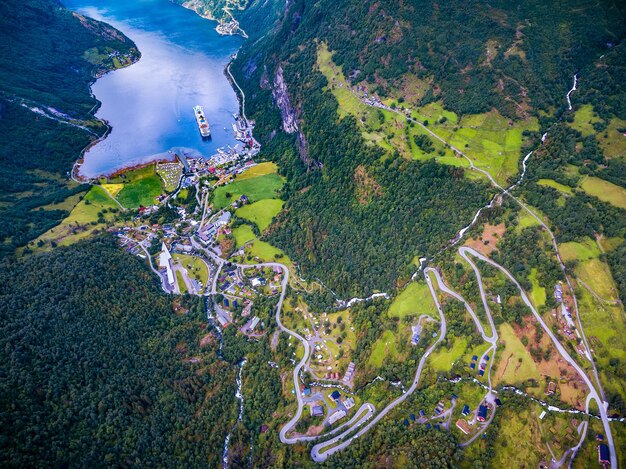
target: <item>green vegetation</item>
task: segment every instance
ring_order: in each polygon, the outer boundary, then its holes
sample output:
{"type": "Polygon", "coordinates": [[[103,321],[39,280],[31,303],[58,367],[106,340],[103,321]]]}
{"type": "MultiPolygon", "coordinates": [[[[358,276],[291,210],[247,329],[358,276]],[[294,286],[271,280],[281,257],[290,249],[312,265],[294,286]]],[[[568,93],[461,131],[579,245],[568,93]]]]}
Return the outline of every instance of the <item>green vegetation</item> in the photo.
{"type": "Polygon", "coordinates": [[[581,184],[581,188],[587,193],[615,206],[626,210],[626,189],[604,180],[594,177],[585,177],[581,184]]]}
{"type": "Polygon", "coordinates": [[[246,224],[242,224],[231,231],[235,239],[236,245],[238,247],[242,246],[248,242],[256,239],[256,237],[250,226],[246,224]]]}
{"type": "Polygon", "coordinates": [[[206,287],[208,280],[208,269],[206,263],[199,258],[194,256],[179,254],[173,254],[173,259],[180,262],[180,263],[187,271],[190,277],[195,279],[201,282],[206,287]]]}
{"type": "Polygon", "coordinates": [[[437,312],[433,298],[427,285],[425,282],[410,282],[407,286],[394,300],[391,305],[388,313],[390,317],[404,317],[408,315],[417,316],[424,314],[436,315],[437,312]]]}
{"type": "Polygon", "coordinates": [[[561,184],[553,180],[549,179],[541,179],[536,183],[539,185],[550,187],[554,188],[562,193],[567,195],[571,195],[572,193],[572,188],[563,184],[561,184]]]}
{"type": "Polygon", "coordinates": [[[467,346],[467,339],[463,338],[455,338],[451,348],[447,348],[441,347],[434,352],[429,359],[429,363],[435,371],[449,372],[452,367],[453,363],[457,362],[465,353],[467,346]]]}
{"type": "Polygon", "coordinates": [[[380,369],[384,361],[388,360],[392,360],[399,354],[396,345],[396,339],[395,335],[392,331],[386,330],[374,345],[372,351],[369,361],[369,364],[380,369]]]}
{"type": "Polygon", "coordinates": [[[35,240],[33,249],[48,249],[52,246],[58,245],[65,246],[72,244],[91,235],[95,232],[104,228],[107,223],[111,221],[115,213],[119,211],[119,207],[115,202],[102,187],[95,185],[89,191],[71,210],[69,214],[59,225],[52,228],[40,236],[35,240]]]}
{"type": "Polygon", "coordinates": [[[151,164],[143,168],[138,169],[122,174],[121,179],[125,181],[124,186],[118,194],[117,198],[122,205],[127,208],[138,208],[141,206],[150,206],[156,203],[155,198],[163,193],[164,189],[162,179],[155,173],[155,165],[151,164]]]}
{"type": "Polygon", "coordinates": [[[591,135],[595,133],[594,124],[603,121],[594,113],[592,104],[585,104],[576,111],[574,115],[574,121],[571,125],[571,127],[579,131],[584,136],[591,135]]]}
{"type": "Polygon", "coordinates": [[[284,183],[283,179],[278,175],[274,173],[270,173],[262,176],[241,179],[237,178],[230,184],[216,188],[212,196],[213,205],[216,210],[223,208],[237,200],[243,195],[247,196],[252,203],[264,199],[271,199],[276,197],[278,192],[282,187],[284,183]]]}
{"type": "Polygon", "coordinates": [[[539,382],[540,377],[538,369],[531,356],[515,333],[513,329],[510,325],[505,323],[500,325],[498,329],[500,340],[504,345],[504,347],[500,347],[498,353],[499,357],[498,362],[492,371],[492,376],[494,380],[494,385],[498,383],[521,384],[528,380],[534,380],[539,382]]]}
{"type": "Polygon", "coordinates": [[[108,25],[71,13],[53,0],[3,1],[0,19],[0,112],[0,217],[10,222],[0,224],[0,258],[13,254],[16,248],[25,245],[57,224],[69,215],[69,208],[47,210],[42,207],[57,204],[87,190],[86,186],[80,186],[68,180],[69,172],[82,149],[105,130],[105,126],[87,113],[97,102],[90,94],[88,87],[93,75],[111,67],[112,63],[108,54],[118,50],[127,62],[139,54],[131,41],[108,25]],[[19,104],[42,109],[53,108],[91,129],[92,133],[78,127],[40,116],[19,104]],[[101,62],[89,63],[83,59],[84,51],[95,48],[106,53],[101,62]]]}
{"type": "Polygon", "coordinates": [[[530,297],[536,308],[545,305],[546,299],[546,288],[541,286],[537,277],[538,272],[537,268],[533,268],[528,278],[532,285],[532,288],[530,292],[530,297]]]}
{"type": "Polygon", "coordinates": [[[241,174],[236,177],[238,181],[249,179],[265,175],[277,173],[277,165],[272,162],[262,162],[247,169],[241,174]]]}
{"type": "Polygon", "coordinates": [[[589,259],[596,258],[600,255],[601,251],[595,241],[589,238],[581,239],[581,242],[570,242],[559,244],[559,250],[563,261],[568,261],[572,260],[585,261],[589,259]]]}
{"type": "Polygon", "coordinates": [[[162,293],[154,276],[139,259],[130,257],[118,247],[111,236],[27,257],[14,264],[5,263],[0,266],[1,283],[12,287],[0,291],[0,314],[5,334],[0,338],[3,375],[0,381],[0,422],[3,428],[4,449],[0,454],[2,467],[35,467],[48,465],[91,466],[131,459],[138,465],[153,467],[163,465],[170,467],[219,465],[224,436],[236,418],[237,410],[234,397],[236,368],[217,357],[217,339],[200,346],[200,341],[206,334],[206,313],[200,299],[177,300],[181,315],[173,314],[172,297],[162,293]]]}
{"type": "Polygon", "coordinates": [[[284,203],[282,200],[274,199],[265,199],[243,206],[234,213],[239,217],[252,222],[256,224],[260,231],[263,232],[270,224],[272,220],[280,211],[284,203]]]}

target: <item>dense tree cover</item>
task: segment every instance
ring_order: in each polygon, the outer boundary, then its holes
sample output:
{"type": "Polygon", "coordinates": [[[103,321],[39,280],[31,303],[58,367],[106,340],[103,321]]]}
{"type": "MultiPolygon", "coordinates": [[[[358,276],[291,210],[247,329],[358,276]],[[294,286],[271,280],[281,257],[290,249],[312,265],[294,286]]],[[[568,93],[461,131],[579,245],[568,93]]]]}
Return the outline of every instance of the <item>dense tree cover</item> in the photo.
{"type": "Polygon", "coordinates": [[[100,73],[114,66],[112,59],[108,54],[117,51],[122,54],[136,53],[134,43],[114,28],[101,22],[81,16],[66,9],[56,0],[7,0],[0,5],[0,90],[5,97],[23,99],[55,108],[64,113],[82,117],[96,104],[95,98],[90,95],[87,84],[92,81],[95,73],[100,73]]]}
{"type": "Polygon", "coordinates": [[[3,223],[0,229],[0,258],[5,256],[55,225],[69,213],[64,210],[47,210],[40,208],[48,204],[60,202],[71,194],[85,191],[86,187],[68,187],[67,176],[80,152],[95,136],[104,134],[105,125],[97,121],[90,121],[91,133],[83,129],[45,117],[19,105],[24,102],[31,107],[52,108],[77,118],[90,118],[88,113],[97,103],[87,87],[95,74],[114,66],[113,60],[108,54],[118,50],[121,54],[137,54],[132,42],[116,30],[95,20],[87,19],[71,13],[54,0],[9,0],[0,5],[0,217],[10,223],[3,223]]]}
{"type": "Polygon", "coordinates": [[[280,154],[272,153],[290,179],[285,195],[289,196],[285,209],[279,216],[268,237],[269,241],[283,249],[300,264],[304,276],[319,277],[341,296],[354,294],[363,295],[373,291],[393,289],[396,280],[415,255],[435,252],[455,235],[457,229],[470,219],[477,208],[487,200],[486,186],[463,179],[461,172],[431,163],[408,162],[394,155],[382,160],[382,151],[365,145],[352,118],[337,119],[337,104],[331,94],[322,92],[326,79],[313,69],[316,51],[312,44],[300,54],[298,63],[289,72],[300,76],[300,86],[308,97],[302,104],[302,112],[306,119],[303,137],[309,164],[324,169],[317,171],[307,171],[303,163],[289,149],[280,154]]]}
{"type": "MultiPolygon", "coordinates": [[[[455,1],[451,2],[386,0],[378,2],[345,1],[340,4],[329,1],[308,2],[301,0],[290,3],[281,26],[270,41],[268,55],[277,55],[279,60],[288,60],[298,44],[305,44],[315,38],[327,41],[331,50],[335,51],[334,60],[356,81],[367,81],[385,95],[408,72],[436,82],[425,96],[425,100],[441,97],[448,108],[463,114],[483,112],[496,108],[506,115],[515,116],[532,108],[547,110],[554,106],[562,106],[562,92],[570,87],[574,73],[590,65],[594,59],[611,50],[623,38],[625,10],[622,3],[608,0],[591,5],[585,0],[566,2],[533,0],[515,3],[501,0],[487,4],[479,1],[455,1]]],[[[618,85],[618,81],[604,76],[605,81],[618,85]]]]}
{"type": "Polygon", "coordinates": [[[330,457],[326,463],[328,467],[361,468],[394,467],[456,467],[463,451],[458,448],[456,438],[447,432],[434,429],[426,429],[424,425],[413,424],[409,427],[403,426],[401,417],[396,414],[396,418],[390,418],[380,422],[374,429],[354,441],[346,448],[330,457]]]}
{"type": "Polygon", "coordinates": [[[172,307],[173,298],[162,293],[155,278],[141,262],[119,250],[112,238],[106,237],[0,265],[1,362],[0,385],[0,458],[2,467],[89,466],[216,467],[225,435],[236,415],[234,392],[236,368],[217,358],[217,341],[207,329],[203,302],[192,297],[177,300],[187,313],[176,315],[172,307]]]}
{"type": "Polygon", "coordinates": [[[30,111],[13,103],[0,100],[0,216],[11,223],[0,223],[0,257],[11,254],[16,246],[21,246],[54,226],[69,213],[65,210],[45,210],[39,207],[48,204],[60,202],[72,194],[87,191],[87,185],[70,188],[63,182],[62,175],[69,171],[78,153],[89,141],[88,134],[81,130],[34,114],[30,111]]]}

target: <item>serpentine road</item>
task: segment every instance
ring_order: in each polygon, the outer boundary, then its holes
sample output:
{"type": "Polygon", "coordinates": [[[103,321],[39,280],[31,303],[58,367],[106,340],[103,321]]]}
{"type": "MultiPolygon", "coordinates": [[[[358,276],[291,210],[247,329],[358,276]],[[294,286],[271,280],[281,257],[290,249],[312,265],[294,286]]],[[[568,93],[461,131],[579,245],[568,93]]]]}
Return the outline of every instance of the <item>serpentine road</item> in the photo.
{"type": "Polygon", "coordinates": [[[447,329],[445,318],[441,307],[428,275],[428,271],[434,271],[428,267],[425,271],[426,280],[435,301],[440,318],[440,333],[437,340],[429,347],[420,360],[412,385],[404,394],[393,401],[352,437],[329,449],[322,453],[323,449],[333,445],[342,439],[353,430],[352,428],[341,434],[331,439],[316,445],[312,449],[311,453],[312,459],[316,462],[323,462],[331,455],[338,451],[345,448],[355,439],[367,432],[383,418],[393,409],[409,397],[417,388],[421,374],[427,358],[433,351],[446,335],[447,329]]]}
{"type": "MultiPolygon", "coordinates": [[[[467,260],[467,253],[487,263],[501,271],[519,290],[522,300],[531,310],[536,319],[550,338],[561,355],[578,373],[588,386],[591,399],[595,400],[598,406],[606,437],[611,456],[611,469],[617,469],[617,457],[611,429],[609,423],[606,404],[601,398],[595,387],[587,375],[573,358],[569,354],[536,310],[532,303],[521,286],[509,271],[497,263],[480,253],[469,247],[460,247],[459,254],[467,260]]],[[[482,291],[480,295],[484,295],[482,291]]]]}
{"type": "MultiPolygon", "coordinates": [[[[482,337],[495,349],[498,336],[488,306],[479,270],[469,256],[477,258],[501,271],[517,288],[523,301],[531,310],[536,319],[550,338],[561,355],[578,373],[589,388],[587,408],[591,399],[595,400],[598,406],[611,457],[611,469],[617,469],[617,457],[611,429],[609,423],[606,404],[602,399],[588,376],[562,345],[537,311],[519,283],[509,271],[494,261],[470,247],[464,246],[458,250],[461,257],[469,263],[476,274],[481,296],[492,331],[492,336],[488,336],[474,312],[463,298],[445,285],[440,275],[435,269],[428,267],[424,270],[425,278],[440,317],[440,332],[438,338],[427,350],[421,358],[411,387],[402,395],[393,401],[351,437],[346,440],[347,436],[371,418],[375,411],[373,404],[366,403],[361,406],[351,420],[338,427],[325,436],[333,434],[347,426],[347,430],[334,437],[312,447],[311,456],[315,462],[323,462],[331,455],[345,448],[355,439],[366,433],[392,410],[407,399],[417,388],[426,360],[446,335],[447,329],[445,317],[430,278],[430,272],[434,275],[440,289],[463,303],[475,322],[482,337]]],[[[305,365],[310,354],[310,347],[308,341],[296,332],[285,327],[280,318],[289,278],[289,270],[285,265],[275,262],[253,264],[233,264],[240,268],[275,267],[281,269],[283,276],[281,283],[281,293],[276,308],[275,319],[280,330],[294,337],[304,345],[304,355],[293,371],[293,382],[298,404],[297,411],[290,421],[281,428],[279,436],[282,443],[293,444],[302,441],[310,441],[320,438],[319,436],[306,436],[286,437],[301,417],[304,405],[298,379],[300,371],[305,365]]],[[[218,264],[218,272],[226,261],[192,239],[192,244],[206,253],[218,264]]]]}

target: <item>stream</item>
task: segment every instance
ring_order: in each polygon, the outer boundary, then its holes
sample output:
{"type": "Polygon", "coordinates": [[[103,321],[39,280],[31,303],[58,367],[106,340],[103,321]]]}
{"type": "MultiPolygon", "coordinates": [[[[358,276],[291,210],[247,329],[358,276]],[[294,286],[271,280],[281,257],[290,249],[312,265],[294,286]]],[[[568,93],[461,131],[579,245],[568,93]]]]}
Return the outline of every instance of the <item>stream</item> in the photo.
{"type": "Polygon", "coordinates": [[[242,419],[243,414],[244,398],[242,391],[242,372],[247,359],[244,358],[239,364],[240,368],[236,382],[237,382],[237,388],[235,396],[239,402],[239,412],[237,420],[230,431],[226,436],[224,443],[223,454],[222,456],[223,468],[227,469],[229,464],[228,455],[229,446],[230,438],[233,432],[236,428],[238,424],[242,419]]]}

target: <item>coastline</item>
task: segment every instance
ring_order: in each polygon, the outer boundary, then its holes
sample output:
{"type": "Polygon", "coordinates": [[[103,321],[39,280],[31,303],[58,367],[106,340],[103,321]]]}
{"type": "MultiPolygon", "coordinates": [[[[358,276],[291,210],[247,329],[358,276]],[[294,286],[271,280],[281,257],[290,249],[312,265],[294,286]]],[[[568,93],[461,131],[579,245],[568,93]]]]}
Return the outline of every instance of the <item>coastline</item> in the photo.
{"type": "Polygon", "coordinates": [[[130,62],[126,63],[121,67],[117,68],[110,68],[104,71],[100,70],[95,65],[92,74],[92,79],[88,86],[89,92],[96,102],[88,113],[105,126],[106,130],[101,136],[90,142],[81,150],[78,157],[72,167],[70,174],[71,179],[80,184],[89,184],[93,178],[86,178],[80,174],[80,168],[84,161],[84,155],[89,149],[102,141],[111,133],[112,127],[106,119],[98,118],[94,115],[100,107],[102,103],[98,100],[93,92],[92,86],[99,79],[111,72],[132,66],[140,60],[142,56],[141,51],[136,47],[137,54],[130,57],[130,62]]]}
{"type": "MultiPolygon", "coordinates": [[[[95,96],[92,89],[93,84],[99,79],[111,72],[134,65],[142,58],[142,52],[136,48],[138,54],[131,56],[131,61],[118,68],[109,68],[103,72],[95,66],[92,80],[89,84],[89,92],[96,102],[89,112],[94,118],[105,125],[106,129],[102,135],[87,144],[80,152],[71,169],[70,178],[79,184],[96,184],[99,178],[104,177],[109,178],[118,177],[124,173],[138,169],[144,168],[152,164],[176,161],[177,155],[171,152],[172,149],[154,155],[146,156],[150,160],[132,163],[119,168],[110,174],[101,174],[95,177],[87,177],[80,174],[80,169],[83,163],[87,151],[107,138],[113,129],[112,125],[105,119],[98,118],[94,115],[102,104],[95,96]],[[171,156],[163,156],[169,152],[171,156]]],[[[245,96],[241,88],[236,81],[230,70],[231,65],[237,56],[237,52],[235,52],[228,63],[224,67],[223,72],[235,93],[239,106],[239,111],[244,120],[248,123],[245,113],[245,96]]],[[[201,13],[186,2],[186,4],[179,4],[173,2],[179,6],[195,12],[199,17],[220,23],[216,18],[201,13]]],[[[247,40],[247,35],[240,28],[237,33],[247,40]]],[[[225,34],[218,31],[221,36],[236,35],[234,34],[225,34]]],[[[229,14],[229,10],[224,10],[229,14]]]]}

